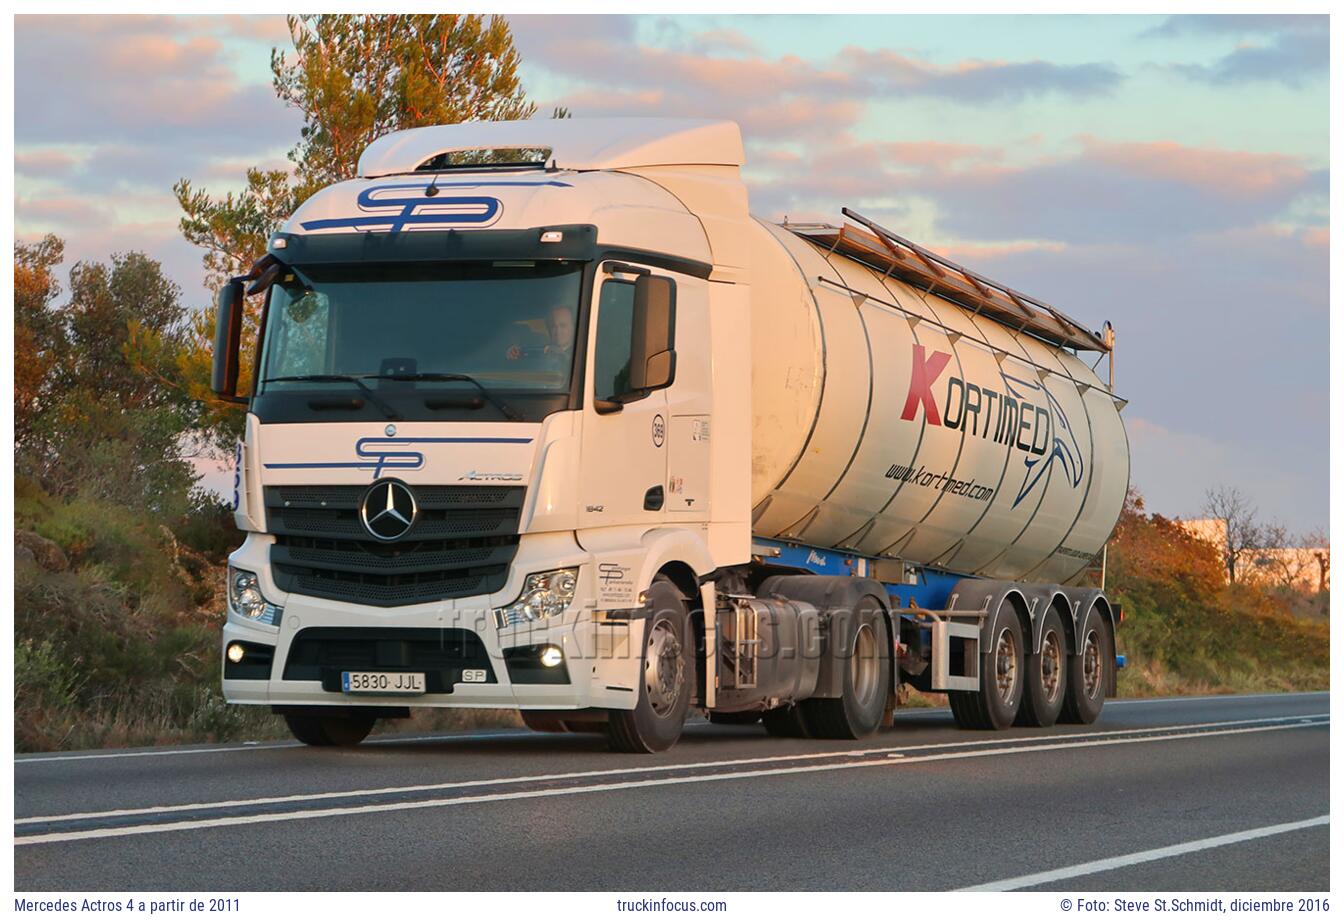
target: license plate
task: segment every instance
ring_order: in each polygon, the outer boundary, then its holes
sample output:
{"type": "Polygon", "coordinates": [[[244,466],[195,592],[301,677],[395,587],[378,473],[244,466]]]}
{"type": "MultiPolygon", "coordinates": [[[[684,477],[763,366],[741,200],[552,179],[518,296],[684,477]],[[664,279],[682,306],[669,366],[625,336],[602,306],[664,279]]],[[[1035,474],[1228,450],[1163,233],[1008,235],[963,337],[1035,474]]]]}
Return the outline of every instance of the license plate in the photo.
{"type": "Polygon", "coordinates": [[[381,672],[342,672],[342,689],[344,693],[361,694],[425,694],[425,673],[381,672]]]}

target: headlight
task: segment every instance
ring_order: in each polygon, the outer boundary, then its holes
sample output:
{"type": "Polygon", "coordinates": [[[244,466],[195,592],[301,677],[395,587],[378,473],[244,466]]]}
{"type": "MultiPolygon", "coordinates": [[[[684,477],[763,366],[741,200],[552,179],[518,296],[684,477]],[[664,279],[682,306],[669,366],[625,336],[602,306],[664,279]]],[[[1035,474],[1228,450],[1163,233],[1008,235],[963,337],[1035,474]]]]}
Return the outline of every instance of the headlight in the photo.
{"type": "Polygon", "coordinates": [[[247,619],[273,626],[278,625],[284,609],[267,601],[261,591],[258,578],[255,573],[228,566],[228,601],[230,609],[235,613],[247,619]]]}
{"type": "Polygon", "coordinates": [[[513,604],[494,610],[497,623],[501,628],[544,619],[558,615],[568,608],[574,599],[577,586],[578,568],[568,568],[527,575],[519,598],[513,604]]]}

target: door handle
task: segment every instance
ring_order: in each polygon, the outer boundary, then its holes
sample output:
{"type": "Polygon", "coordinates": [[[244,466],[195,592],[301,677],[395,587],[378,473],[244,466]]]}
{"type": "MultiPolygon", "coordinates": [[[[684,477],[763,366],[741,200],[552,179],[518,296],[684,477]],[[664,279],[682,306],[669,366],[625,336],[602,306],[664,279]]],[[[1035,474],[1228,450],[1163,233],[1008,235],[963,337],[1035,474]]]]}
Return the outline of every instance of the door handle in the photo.
{"type": "Polygon", "coordinates": [[[653,511],[657,511],[662,509],[664,502],[664,487],[660,484],[647,490],[645,494],[643,506],[644,510],[653,511]]]}

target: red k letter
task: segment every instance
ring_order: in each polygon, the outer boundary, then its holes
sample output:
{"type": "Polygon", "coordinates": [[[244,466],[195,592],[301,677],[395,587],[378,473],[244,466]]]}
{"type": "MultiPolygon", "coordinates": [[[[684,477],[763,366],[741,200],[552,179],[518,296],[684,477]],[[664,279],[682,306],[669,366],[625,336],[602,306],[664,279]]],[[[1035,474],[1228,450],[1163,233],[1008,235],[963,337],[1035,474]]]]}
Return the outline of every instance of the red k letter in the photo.
{"type": "Polygon", "coordinates": [[[932,391],[932,387],[952,357],[950,353],[936,351],[926,359],[924,345],[913,344],[913,365],[909,391],[901,418],[905,420],[914,420],[917,406],[923,404],[927,420],[933,425],[941,425],[941,420],[932,391]]]}

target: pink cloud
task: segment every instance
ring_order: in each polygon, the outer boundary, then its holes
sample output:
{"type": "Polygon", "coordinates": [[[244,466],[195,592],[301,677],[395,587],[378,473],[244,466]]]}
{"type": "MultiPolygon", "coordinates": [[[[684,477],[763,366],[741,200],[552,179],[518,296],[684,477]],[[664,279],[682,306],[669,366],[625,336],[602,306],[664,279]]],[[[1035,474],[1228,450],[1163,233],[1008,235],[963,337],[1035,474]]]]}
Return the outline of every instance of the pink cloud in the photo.
{"type": "Polygon", "coordinates": [[[1308,170],[1298,158],[1282,154],[1235,151],[1206,147],[1193,147],[1166,140],[1122,143],[1104,142],[1094,138],[1084,138],[1084,155],[1096,161],[1150,176],[1213,189],[1223,193],[1244,197],[1255,197],[1271,194],[1282,187],[1302,185],[1308,177],[1308,170]]]}
{"type": "Polygon", "coordinates": [[[1313,247],[1328,249],[1330,238],[1330,232],[1328,227],[1311,227],[1302,231],[1301,238],[1304,244],[1313,247]]]}
{"type": "Polygon", "coordinates": [[[16,224],[31,224],[42,232],[53,231],[58,233],[71,230],[82,231],[91,225],[108,225],[116,222],[115,212],[106,206],[94,203],[83,197],[44,196],[39,198],[15,197],[15,212],[16,224]]]}
{"type": "Polygon", "coordinates": [[[740,31],[734,29],[722,28],[710,30],[697,34],[694,39],[694,45],[703,51],[714,51],[718,50],[741,53],[758,53],[758,45],[750,38],[740,31]]]}
{"type": "Polygon", "coordinates": [[[79,161],[69,153],[56,149],[34,149],[15,152],[15,172],[26,176],[38,178],[56,177],[68,174],[75,168],[79,161]]]}

